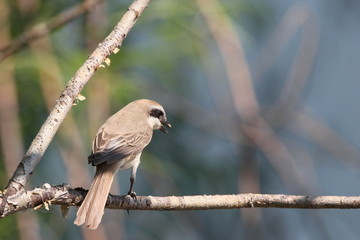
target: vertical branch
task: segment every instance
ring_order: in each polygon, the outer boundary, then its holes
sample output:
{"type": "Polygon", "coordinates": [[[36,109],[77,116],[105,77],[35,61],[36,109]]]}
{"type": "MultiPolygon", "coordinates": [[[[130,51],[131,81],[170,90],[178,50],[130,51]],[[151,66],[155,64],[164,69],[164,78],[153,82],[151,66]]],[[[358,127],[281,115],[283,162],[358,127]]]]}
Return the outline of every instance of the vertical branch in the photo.
{"type": "MultiPolygon", "coordinates": [[[[6,197],[17,195],[22,193],[30,175],[32,173],[39,162],[52,139],[65,117],[70,110],[74,101],[85,85],[100,66],[119,45],[120,47],[124,39],[148,4],[150,0],[135,0],[130,6],[126,12],[110,34],[106,38],[95,50],[78,70],[68,83],[65,89],[61,94],[56,103],[53,109],[46,120],[14,173],[7,186],[5,192],[6,197]]],[[[4,207],[4,202],[0,206],[4,207]]]]}

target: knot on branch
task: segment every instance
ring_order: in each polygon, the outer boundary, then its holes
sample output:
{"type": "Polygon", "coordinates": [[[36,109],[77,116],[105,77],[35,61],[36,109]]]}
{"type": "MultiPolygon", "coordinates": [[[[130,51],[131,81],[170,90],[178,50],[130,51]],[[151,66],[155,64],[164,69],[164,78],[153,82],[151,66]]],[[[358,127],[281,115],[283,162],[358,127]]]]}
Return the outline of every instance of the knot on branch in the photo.
{"type": "Polygon", "coordinates": [[[60,201],[62,205],[68,204],[69,206],[73,202],[69,200],[70,186],[66,184],[59,185],[55,186],[45,183],[40,187],[26,192],[24,188],[17,189],[10,195],[8,191],[4,194],[0,196],[0,217],[4,217],[12,213],[16,212],[20,210],[32,208],[37,209],[45,204],[46,207],[53,202],[59,203],[60,201]]]}

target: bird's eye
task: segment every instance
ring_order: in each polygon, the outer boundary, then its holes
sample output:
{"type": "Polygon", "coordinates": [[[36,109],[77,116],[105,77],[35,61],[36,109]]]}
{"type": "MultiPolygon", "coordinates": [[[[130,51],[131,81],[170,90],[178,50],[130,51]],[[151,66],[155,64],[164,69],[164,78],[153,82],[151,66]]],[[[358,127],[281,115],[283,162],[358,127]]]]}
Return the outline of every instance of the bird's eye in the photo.
{"type": "Polygon", "coordinates": [[[150,116],[152,116],[156,118],[159,118],[164,115],[163,111],[159,109],[152,109],[150,112],[150,116]]]}

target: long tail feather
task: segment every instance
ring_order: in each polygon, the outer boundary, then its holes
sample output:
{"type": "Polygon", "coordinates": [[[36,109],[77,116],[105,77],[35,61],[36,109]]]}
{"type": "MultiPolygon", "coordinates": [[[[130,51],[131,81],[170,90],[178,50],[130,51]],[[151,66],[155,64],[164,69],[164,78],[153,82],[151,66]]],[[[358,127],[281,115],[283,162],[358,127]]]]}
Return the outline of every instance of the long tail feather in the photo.
{"type": "Polygon", "coordinates": [[[85,223],[86,226],[91,229],[96,229],[101,221],[103,215],[106,202],[115,174],[118,170],[116,164],[106,164],[97,166],[96,174],[92,183],[90,187],[89,191],[79,209],[78,208],[77,216],[74,223],[79,226],[85,223]]]}

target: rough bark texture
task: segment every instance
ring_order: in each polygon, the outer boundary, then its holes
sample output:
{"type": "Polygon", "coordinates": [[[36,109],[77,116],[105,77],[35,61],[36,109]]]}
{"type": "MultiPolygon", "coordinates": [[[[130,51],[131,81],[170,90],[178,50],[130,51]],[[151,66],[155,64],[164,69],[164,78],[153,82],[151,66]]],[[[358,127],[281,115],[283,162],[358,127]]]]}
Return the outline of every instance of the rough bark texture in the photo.
{"type": "MultiPolygon", "coordinates": [[[[222,209],[259,208],[291,208],[314,209],[355,209],[360,208],[360,196],[310,196],[292,195],[270,194],[256,194],[246,193],[248,194],[226,195],[206,195],[184,196],[165,196],[161,197],[149,196],[137,196],[136,200],[127,195],[123,196],[109,195],[107,201],[106,208],[115,209],[142,210],[199,210],[222,209]]],[[[18,211],[32,208],[37,209],[44,205],[46,209],[51,205],[61,205],[63,210],[71,206],[79,206],[86,196],[87,190],[80,188],[73,189],[66,185],[62,185],[52,186],[46,183],[42,187],[26,192],[22,196],[22,198],[10,199],[5,200],[3,195],[0,196],[0,205],[7,205],[0,212],[0,217],[4,217],[18,211]]]]}

